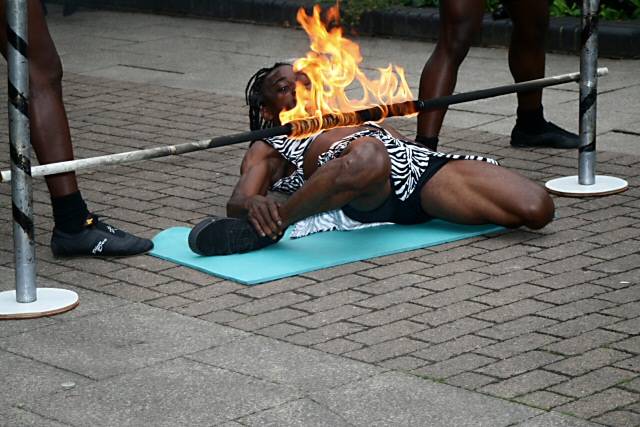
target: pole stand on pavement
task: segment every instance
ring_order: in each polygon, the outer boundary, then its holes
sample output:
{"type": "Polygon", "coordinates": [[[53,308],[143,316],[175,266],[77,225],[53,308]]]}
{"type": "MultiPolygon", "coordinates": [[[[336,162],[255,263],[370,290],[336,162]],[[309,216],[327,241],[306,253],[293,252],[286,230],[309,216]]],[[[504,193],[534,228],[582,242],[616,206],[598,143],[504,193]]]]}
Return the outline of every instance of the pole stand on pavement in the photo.
{"type": "Polygon", "coordinates": [[[36,289],[36,264],[33,214],[31,164],[30,162],[31,152],[28,99],[29,91],[28,48],[27,27],[28,17],[27,2],[23,0],[6,0],[7,57],[8,69],[9,120],[10,152],[12,174],[15,178],[12,182],[12,202],[15,269],[15,291],[0,292],[0,319],[17,319],[41,317],[61,313],[72,309],[78,305],[78,295],[74,292],[62,289],[45,288],[36,289]]]}
{"type": "Polygon", "coordinates": [[[579,134],[580,138],[578,175],[553,179],[544,184],[550,193],[564,196],[579,197],[612,195],[624,191],[628,188],[628,183],[623,179],[607,176],[595,175],[596,153],[596,114],[597,90],[598,27],[599,0],[583,0],[581,41],[582,45],[580,64],[579,134]]]}

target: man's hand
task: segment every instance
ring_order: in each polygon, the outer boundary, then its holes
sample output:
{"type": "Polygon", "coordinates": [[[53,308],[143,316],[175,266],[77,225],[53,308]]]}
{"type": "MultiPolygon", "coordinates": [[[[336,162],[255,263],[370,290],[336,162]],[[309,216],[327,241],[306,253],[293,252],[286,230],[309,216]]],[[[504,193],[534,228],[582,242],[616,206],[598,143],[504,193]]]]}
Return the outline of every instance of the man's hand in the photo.
{"type": "Polygon", "coordinates": [[[248,219],[261,237],[268,236],[275,240],[277,240],[284,230],[282,228],[282,221],[279,214],[279,203],[267,197],[259,195],[249,197],[245,204],[248,219]]]}

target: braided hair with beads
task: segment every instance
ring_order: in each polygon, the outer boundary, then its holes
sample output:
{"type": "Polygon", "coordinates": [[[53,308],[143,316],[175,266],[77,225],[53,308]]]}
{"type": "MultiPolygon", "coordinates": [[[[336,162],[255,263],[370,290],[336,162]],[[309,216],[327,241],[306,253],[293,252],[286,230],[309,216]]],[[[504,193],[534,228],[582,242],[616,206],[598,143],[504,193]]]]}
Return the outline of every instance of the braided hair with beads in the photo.
{"type": "Polygon", "coordinates": [[[273,65],[274,66],[262,68],[255,73],[248,81],[245,91],[245,99],[246,103],[249,107],[250,130],[257,130],[273,127],[275,124],[273,120],[266,121],[261,114],[261,108],[264,104],[264,97],[262,93],[263,84],[265,79],[272,71],[281,66],[290,65],[289,63],[282,62],[278,62],[273,65]]]}

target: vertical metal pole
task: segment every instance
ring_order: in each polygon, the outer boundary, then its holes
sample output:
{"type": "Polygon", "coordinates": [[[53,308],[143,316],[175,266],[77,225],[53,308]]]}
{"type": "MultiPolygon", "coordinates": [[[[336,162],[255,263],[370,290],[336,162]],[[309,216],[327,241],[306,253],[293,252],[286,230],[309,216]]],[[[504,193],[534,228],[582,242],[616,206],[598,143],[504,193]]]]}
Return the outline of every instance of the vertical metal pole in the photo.
{"type": "Polygon", "coordinates": [[[27,51],[28,34],[27,25],[28,19],[27,0],[6,0],[8,80],[8,108],[10,129],[10,153],[12,174],[16,179],[12,181],[12,202],[15,263],[16,299],[20,304],[33,302],[37,299],[36,283],[35,250],[32,199],[31,156],[31,149],[28,108],[29,78],[27,51]]]}
{"type": "Polygon", "coordinates": [[[581,40],[582,48],[580,66],[581,77],[580,81],[579,118],[579,132],[580,140],[579,155],[578,180],[580,185],[595,185],[596,145],[596,119],[597,85],[598,29],[598,18],[599,0],[583,0],[582,17],[582,27],[581,40]]]}

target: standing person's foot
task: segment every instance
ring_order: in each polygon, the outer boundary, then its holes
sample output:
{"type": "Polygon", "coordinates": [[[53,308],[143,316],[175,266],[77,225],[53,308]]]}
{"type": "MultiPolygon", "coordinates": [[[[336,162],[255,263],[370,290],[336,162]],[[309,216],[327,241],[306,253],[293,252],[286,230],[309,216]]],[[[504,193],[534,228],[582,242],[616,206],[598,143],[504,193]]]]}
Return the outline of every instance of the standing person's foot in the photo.
{"type": "Polygon", "coordinates": [[[51,240],[51,248],[53,255],[59,257],[80,256],[101,257],[138,255],[147,252],[153,248],[153,243],[148,239],[140,238],[100,221],[97,216],[91,215],[87,219],[82,230],[76,233],[66,233],[54,227],[51,240]]]}
{"type": "Polygon", "coordinates": [[[545,120],[543,125],[539,127],[533,132],[524,130],[520,125],[516,124],[511,133],[511,146],[516,147],[540,147],[566,149],[577,148],[580,144],[580,140],[578,135],[565,130],[554,124],[545,120]]]}
{"type": "Polygon", "coordinates": [[[277,242],[282,236],[277,239],[273,239],[267,236],[261,237],[255,230],[248,220],[235,218],[208,218],[195,226],[191,231],[188,238],[189,247],[194,252],[202,256],[225,255],[253,251],[268,246],[277,242]]]}

